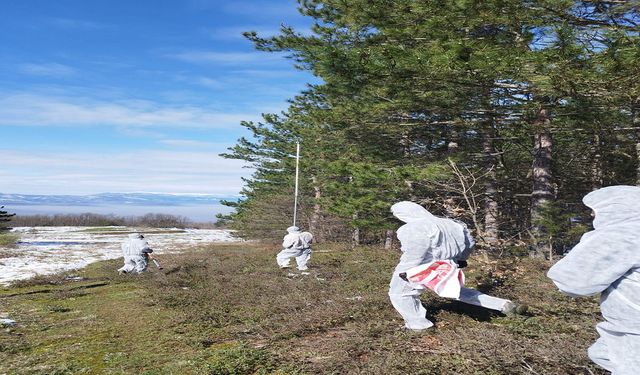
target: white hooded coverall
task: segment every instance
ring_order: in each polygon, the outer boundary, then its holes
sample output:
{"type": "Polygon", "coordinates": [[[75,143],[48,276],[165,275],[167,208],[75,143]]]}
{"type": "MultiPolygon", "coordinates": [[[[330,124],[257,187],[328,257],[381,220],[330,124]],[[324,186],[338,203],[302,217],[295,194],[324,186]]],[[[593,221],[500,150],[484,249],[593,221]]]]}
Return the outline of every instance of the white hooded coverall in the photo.
{"type": "MultiPolygon", "coordinates": [[[[402,256],[394,271],[390,284],[389,295],[392,304],[405,320],[405,327],[414,330],[422,330],[430,327],[434,324],[426,318],[426,310],[422,304],[419,295],[424,291],[410,286],[408,282],[400,278],[399,274],[413,267],[437,260],[466,260],[475,244],[465,224],[451,219],[436,217],[421,206],[412,202],[404,201],[394,204],[391,208],[393,215],[400,220],[406,223],[397,230],[397,236],[401,243],[402,256]]],[[[506,304],[511,301],[490,296],[473,289],[461,288],[459,300],[465,303],[500,311],[504,309],[506,304]]]]}
{"type": "Polygon", "coordinates": [[[290,258],[295,257],[296,259],[298,270],[303,271],[308,269],[307,264],[311,254],[311,244],[313,240],[312,234],[308,232],[300,232],[300,228],[293,226],[286,229],[288,233],[283,239],[282,245],[284,249],[276,256],[277,264],[282,268],[289,267],[290,258]]]}
{"type": "Polygon", "coordinates": [[[128,239],[121,245],[124,257],[124,266],[117,270],[120,272],[129,273],[133,272],[136,273],[141,273],[147,268],[148,262],[145,253],[150,253],[154,251],[149,246],[147,242],[141,234],[133,233],[128,235],[128,239]]]}
{"type": "Polygon", "coordinates": [[[586,195],[583,199],[583,203],[594,211],[595,215],[593,223],[594,230],[583,235],[579,243],[562,259],[549,270],[547,275],[561,291],[573,297],[582,296],[589,296],[601,293],[601,311],[605,321],[598,324],[596,328],[600,337],[588,350],[589,357],[596,363],[616,375],[631,375],[640,374],[640,187],[632,186],[612,186],[597,190],[586,195]]]}

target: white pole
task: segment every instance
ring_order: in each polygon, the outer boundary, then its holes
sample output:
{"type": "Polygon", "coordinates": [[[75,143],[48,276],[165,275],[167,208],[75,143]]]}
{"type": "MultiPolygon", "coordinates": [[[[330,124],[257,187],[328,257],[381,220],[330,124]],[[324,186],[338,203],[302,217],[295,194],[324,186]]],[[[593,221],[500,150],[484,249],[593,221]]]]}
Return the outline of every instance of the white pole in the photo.
{"type": "Polygon", "coordinates": [[[295,185],[294,201],[293,220],[293,226],[297,225],[296,224],[297,212],[298,190],[299,170],[300,146],[300,143],[296,141],[296,164],[295,185]]]}

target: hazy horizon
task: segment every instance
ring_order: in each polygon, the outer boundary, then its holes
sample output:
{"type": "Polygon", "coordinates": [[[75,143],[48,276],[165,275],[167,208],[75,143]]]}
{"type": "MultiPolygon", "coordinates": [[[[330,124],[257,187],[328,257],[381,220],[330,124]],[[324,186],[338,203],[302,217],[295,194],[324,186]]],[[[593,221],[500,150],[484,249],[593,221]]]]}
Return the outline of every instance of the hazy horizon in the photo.
{"type": "Polygon", "coordinates": [[[86,205],[82,206],[40,205],[5,205],[4,210],[19,215],[44,215],[89,213],[127,217],[132,216],[142,216],[148,213],[152,213],[167,214],[186,217],[192,221],[197,222],[216,222],[215,215],[219,213],[228,213],[234,210],[229,207],[220,204],[208,205],[202,205],[165,206],[155,205],[86,205]]]}

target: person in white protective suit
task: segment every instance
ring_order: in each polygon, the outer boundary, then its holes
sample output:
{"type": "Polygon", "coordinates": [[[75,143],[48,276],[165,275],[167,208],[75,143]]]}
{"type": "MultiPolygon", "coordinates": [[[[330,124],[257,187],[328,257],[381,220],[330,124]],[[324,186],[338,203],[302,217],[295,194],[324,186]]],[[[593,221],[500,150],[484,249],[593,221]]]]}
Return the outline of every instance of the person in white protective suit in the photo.
{"type": "Polygon", "coordinates": [[[594,211],[593,230],[583,235],[578,244],[549,270],[547,275],[561,291],[573,297],[594,295],[601,292],[601,311],[605,321],[595,326],[600,337],[588,350],[588,354],[592,361],[616,375],[630,375],[640,374],[640,186],[610,186],[587,194],[583,199],[583,203],[594,211]]]}
{"type": "Polygon", "coordinates": [[[122,273],[141,273],[148,267],[148,258],[153,251],[150,247],[142,234],[134,233],[129,234],[128,238],[121,246],[124,257],[124,266],[117,270],[122,273]]]}
{"type": "Polygon", "coordinates": [[[276,257],[277,264],[282,268],[289,268],[289,263],[291,258],[295,257],[298,270],[303,271],[308,269],[307,264],[311,255],[311,244],[313,240],[312,234],[308,232],[301,232],[297,226],[292,226],[286,229],[288,233],[283,239],[282,247],[284,248],[276,257]]]}
{"type": "MultiPolygon", "coordinates": [[[[432,327],[433,323],[426,318],[426,311],[419,297],[423,290],[414,288],[399,275],[411,268],[437,260],[452,260],[464,267],[475,243],[465,224],[455,220],[437,217],[433,215],[423,207],[413,202],[404,201],[394,204],[391,208],[393,215],[400,220],[406,223],[397,230],[397,236],[401,244],[402,255],[398,264],[395,269],[390,283],[389,296],[392,304],[404,319],[406,328],[415,331],[420,331],[432,327]]],[[[462,287],[458,300],[470,304],[487,308],[509,314],[516,312],[523,312],[524,307],[508,300],[490,296],[476,290],[462,287]]]]}

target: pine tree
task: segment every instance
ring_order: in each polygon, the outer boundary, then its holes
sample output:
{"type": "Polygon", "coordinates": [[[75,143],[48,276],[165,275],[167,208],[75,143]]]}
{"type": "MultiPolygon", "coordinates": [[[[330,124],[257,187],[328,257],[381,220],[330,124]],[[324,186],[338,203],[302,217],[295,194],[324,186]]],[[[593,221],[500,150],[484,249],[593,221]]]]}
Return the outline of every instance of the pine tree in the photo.
{"type": "Polygon", "coordinates": [[[10,214],[6,211],[4,210],[4,206],[0,206],[0,232],[5,231],[7,231],[11,229],[8,225],[15,213],[10,214]]]}
{"type": "Polygon", "coordinates": [[[293,139],[303,139],[308,156],[303,164],[304,175],[310,177],[303,183],[304,200],[309,203],[309,222],[320,226],[324,215],[336,215],[362,238],[372,238],[398,224],[389,218],[388,205],[404,198],[427,204],[436,212],[462,212],[489,244],[498,244],[499,237],[526,239],[524,234],[531,232],[536,240],[532,255],[546,255],[552,226],[546,213],[579,214],[578,199],[595,186],[640,181],[640,138],[637,133],[639,104],[638,73],[638,9],[624,2],[595,1],[427,1],[301,0],[300,11],[314,20],[313,35],[303,35],[286,26],[277,37],[261,38],[254,33],[246,33],[259,50],[288,52],[299,68],[311,71],[323,81],[293,100],[283,118],[251,129],[257,142],[242,140],[229,156],[255,162],[257,169],[234,218],[265,216],[272,190],[283,194],[291,185],[291,146],[293,139]],[[447,169],[449,158],[465,176],[447,169]]]}

